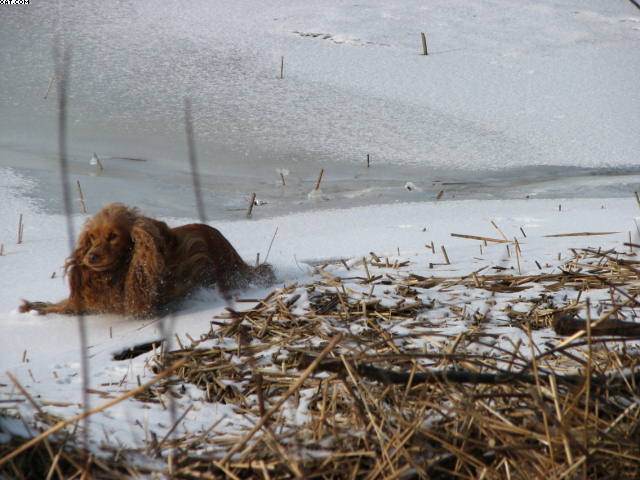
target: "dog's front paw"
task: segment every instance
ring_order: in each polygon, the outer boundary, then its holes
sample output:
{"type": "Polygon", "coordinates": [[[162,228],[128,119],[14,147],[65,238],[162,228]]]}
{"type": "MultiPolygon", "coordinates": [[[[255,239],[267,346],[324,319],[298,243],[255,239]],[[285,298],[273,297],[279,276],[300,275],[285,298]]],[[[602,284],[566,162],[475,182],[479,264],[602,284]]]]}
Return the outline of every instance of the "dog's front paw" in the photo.
{"type": "Polygon", "coordinates": [[[45,315],[48,313],[47,310],[48,303],[44,302],[31,302],[23,299],[21,306],[20,304],[19,310],[22,314],[30,311],[34,311],[41,315],[45,315]]]}

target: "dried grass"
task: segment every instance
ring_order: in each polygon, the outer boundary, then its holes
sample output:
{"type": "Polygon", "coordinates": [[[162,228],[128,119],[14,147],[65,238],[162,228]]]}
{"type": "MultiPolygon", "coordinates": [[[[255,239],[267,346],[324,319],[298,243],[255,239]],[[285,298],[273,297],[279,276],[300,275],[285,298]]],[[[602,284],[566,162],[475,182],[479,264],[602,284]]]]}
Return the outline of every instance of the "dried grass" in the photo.
{"type": "MultiPolygon", "coordinates": [[[[0,473],[17,478],[63,478],[85,470],[96,479],[155,474],[178,479],[249,478],[373,479],[378,478],[591,478],[634,479],[640,477],[640,358],[636,331],[597,330],[611,321],[634,324],[640,289],[639,262],[627,253],[613,251],[575,250],[572,259],[561,266],[560,273],[532,275],[486,274],[486,267],[461,278],[429,278],[411,273],[411,265],[372,255],[357,265],[346,265],[341,279],[337,267],[320,266],[316,282],[277,289],[246,311],[234,311],[213,320],[211,331],[183,348],[153,357],[156,373],[179,360],[186,361],[173,375],[136,396],[140,402],[157,402],[164,391],[180,396],[186,383],[200,388],[208,402],[229,404],[259,427],[243,437],[215,430],[167,435],[152,446],[162,468],[139,463],[128,452],[114,451],[111,459],[90,460],[77,448],[62,449],[63,441],[33,448],[1,467],[0,473]],[[497,317],[532,339],[534,330],[555,326],[560,333],[565,322],[574,322],[569,340],[554,336],[545,346],[524,341],[500,342],[490,328],[497,317]],[[485,311],[472,311],[456,300],[462,295],[488,299],[485,311]],[[611,300],[596,307],[580,299],[585,291],[609,292],[611,300]],[[449,335],[436,320],[445,318],[465,321],[466,331],[449,335]],[[326,358],[318,353],[339,335],[339,341],[326,358]],[[448,294],[448,301],[425,300],[425,293],[448,294]],[[221,347],[223,336],[237,340],[233,346],[221,347]],[[557,291],[576,293],[558,300],[557,291]],[[508,307],[497,312],[495,302],[508,307]]],[[[0,456],[18,446],[15,442],[0,446],[0,456]]]]}

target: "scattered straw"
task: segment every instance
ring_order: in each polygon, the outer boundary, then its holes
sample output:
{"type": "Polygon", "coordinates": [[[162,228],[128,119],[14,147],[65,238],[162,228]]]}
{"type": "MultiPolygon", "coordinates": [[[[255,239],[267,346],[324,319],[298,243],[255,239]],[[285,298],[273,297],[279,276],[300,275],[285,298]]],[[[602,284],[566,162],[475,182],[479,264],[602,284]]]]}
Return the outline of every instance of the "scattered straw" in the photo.
{"type": "MultiPolygon", "coordinates": [[[[636,479],[640,474],[640,411],[637,400],[640,371],[636,298],[640,293],[639,262],[628,251],[575,249],[554,273],[512,274],[515,270],[487,265],[461,276],[425,277],[412,271],[412,264],[373,253],[356,263],[337,262],[318,267],[312,283],[280,287],[265,297],[238,303],[254,305],[243,311],[231,310],[213,319],[211,331],[171,352],[146,353],[156,372],[173,363],[175,375],[164,374],[130,393],[140,402],[159,402],[166,393],[184,400],[186,409],[166,433],[149,447],[158,462],[138,462],[139,451],[114,450],[112,458],[92,458],[90,464],[67,441],[52,436],[51,453],[33,444],[26,450],[0,446],[5,477],[14,478],[27,467],[39,472],[60,471],[59,479],[88,469],[95,478],[151,477],[170,474],[173,479],[218,478],[354,478],[605,478],[636,479]],[[249,419],[247,429],[193,431],[178,427],[189,411],[204,414],[221,403],[249,419]],[[194,396],[180,386],[198,387],[205,399],[190,410],[194,396]],[[470,299],[486,299],[486,308],[480,310],[470,299]],[[602,299],[596,305],[584,300],[587,295],[602,299]],[[40,463],[28,467],[26,455],[40,463]],[[447,326],[461,326],[453,333],[447,326]]],[[[513,243],[517,255],[521,254],[518,242],[513,243]]]]}

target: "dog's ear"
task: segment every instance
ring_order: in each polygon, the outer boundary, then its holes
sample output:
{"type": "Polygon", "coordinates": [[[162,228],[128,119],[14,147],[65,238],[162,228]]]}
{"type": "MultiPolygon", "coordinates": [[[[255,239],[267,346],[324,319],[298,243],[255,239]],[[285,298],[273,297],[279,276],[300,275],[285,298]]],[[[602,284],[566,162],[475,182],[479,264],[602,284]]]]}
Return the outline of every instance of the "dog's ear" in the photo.
{"type": "Polygon", "coordinates": [[[145,217],[140,217],[134,223],[131,230],[132,252],[129,266],[125,280],[125,305],[128,313],[135,316],[146,316],[155,312],[158,308],[163,286],[168,272],[166,266],[168,256],[174,241],[172,232],[165,223],[145,217]]]}
{"type": "Polygon", "coordinates": [[[75,250],[72,253],[66,260],[64,267],[65,275],[71,269],[82,266],[84,257],[91,247],[90,232],[87,224],[81,233],[78,238],[75,250]]]}

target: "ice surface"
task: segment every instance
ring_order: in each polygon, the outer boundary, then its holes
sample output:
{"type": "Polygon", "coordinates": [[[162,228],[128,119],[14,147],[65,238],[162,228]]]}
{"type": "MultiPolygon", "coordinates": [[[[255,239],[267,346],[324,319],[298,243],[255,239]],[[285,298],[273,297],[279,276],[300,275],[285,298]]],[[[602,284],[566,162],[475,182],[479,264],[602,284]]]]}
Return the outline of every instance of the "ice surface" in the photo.
{"type": "MultiPolygon", "coordinates": [[[[120,9],[94,0],[76,6],[63,2],[36,2],[27,8],[3,9],[0,61],[0,164],[23,168],[40,177],[44,199],[54,186],[56,87],[43,99],[53,73],[51,42],[58,26],[72,51],[69,109],[69,146],[73,173],[84,182],[92,152],[106,159],[106,177],[134,174],[111,157],[147,160],[135,177],[140,184],[138,203],[164,209],[147,199],[164,190],[192,202],[184,186],[188,184],[182,98],[192,97],[197,148],[210,204],[227,208],[241,208],[254,190],[272,205],[270,216],[288,212],[279,199],[296,211],[316,207],[303,201],[320,167],[326,168],[323,191],[343,207],[405,200],[400,188],[409,180],[424,190],[437,181],[458,184],[445,188],[464,198],[521,198],[528,194],[546,197],[620,195],[637,189],[640,139],[634,127],[640,123],[640,91],[636,84],[640,70],[638,12],[628,2],[604,3],[597,0],[523,3],[513,0],[491,2],[452,0],[388,2],[329,2],[296,4],[280,1],[262,1],[259,9],[249,1],[136,2],[120,9]],[[581,187],[594,174],[612,174],[617,185],[590,183],[581,187]],[[427,34],[430,56],[420,55],[419,32],[427,34]],[[278,168],[289,169],[288,188],[279,188],[278,168]],[[280,57],[285,56],[284,79],[279,79],[280,57]],[[364,169],[366,153],[371,155],[372,168],[364,169]],[[561,179],[549,190],[543,182],[561,179]]],[[[101,205],[110,199],[109,195],[96,187],[88,197],[101,205]]],[[[435,198],[438,188],[421,199],[435,198]]],[[[191,214],[178,208],[175,215],[191,214]]]]}

